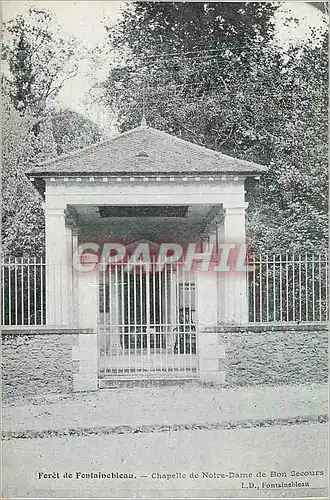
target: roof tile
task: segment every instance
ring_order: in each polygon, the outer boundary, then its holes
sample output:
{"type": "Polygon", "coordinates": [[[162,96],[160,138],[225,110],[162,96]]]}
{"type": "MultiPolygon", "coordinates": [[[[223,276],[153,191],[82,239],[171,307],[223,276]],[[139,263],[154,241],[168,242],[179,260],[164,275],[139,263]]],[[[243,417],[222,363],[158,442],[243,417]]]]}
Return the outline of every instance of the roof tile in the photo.
{"type": "Polygon", "coordinates": [[[72,152],[36,166],[28,173],[39,176],[58,175],[122,174],[165,173],[175,174],[190,173],[258,173],[268,170],[265,166],[228,156],[204,147],[188,142],[162,131],[149,127],[138,127],[127,132],[80,150],[72,152]]]}

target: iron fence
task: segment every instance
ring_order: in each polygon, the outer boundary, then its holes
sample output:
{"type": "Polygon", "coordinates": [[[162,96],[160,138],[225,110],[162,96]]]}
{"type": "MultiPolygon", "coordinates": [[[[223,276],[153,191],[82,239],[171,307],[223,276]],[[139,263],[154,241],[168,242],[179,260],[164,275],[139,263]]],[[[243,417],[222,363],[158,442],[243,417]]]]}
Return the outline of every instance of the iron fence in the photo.
{"type": "Polygon", "coordinates": [[[328,273],[328,255],[296,255],[282,254],[268,256],[270,255],[250,255],[248,259],[251,269],[248,274],[249,322],[319,322],[328,321],[328,290],[329,286],[328,273]]]}
{"type": "Polygon", "coordinates": [[[99,365],[100,377],[153,378],[160,376],[170,378],[197,378],[195,305],[195,283],[190,273],[185,271],[182,265],[164,263],[160,265],[154,261],[148,264],[134,263],[128,269],[125,262],[109,264],[99,275],[99,299],[100,309],[99,340],[100,352],[99,365]]]}
{"type": "Polygon", "coordinates": [[[1,325],[42,325],[46,324],[46,264],[42,258],[22,258],[10,257],[1,262],[1,325]]]}
{"type": "MultiPolygon", "coordinates": [[[[272,322],[321,322],[328,321],[329,314],[328,295],[329,285],[328,256],[323,254],[309,255],[278,254],[280,255],[255,254],[248,256],[249,270],[247,274],[247,282],[249,313],[249,323],[272,322]]],[[[9,257],[1,261],[1,325],[46,325],[47,275],[46,262],[41,258],[21,258],[9,257]]],[[[159,295],[159,307],[165,308],[165,301],[169,299],[167,295],[162,296],[159,291],[162,286],[170,287],[171,275],[158,276],[151,273],[150,278],[142,276],[139,291],[134,291],[131,284],[140,280],[139,275],[127,275],[119,277],[117,293],[123,295],[128,292],[119,283],[121,278],[130,285],[130,296],[124,307],[124,315],[136,322],[134,293],[149,294],[148,300],[155,301],[155,294],[159,295]],[[151,283],[147,288],[145,279],[151,283]]],[[[108,311],[104,310],[109,299],[109,278],[100,272],[100,285],[103,291],[99,298],[100,306],[100,316],[108,311]]],[[[160,321],[160,313],[155,307],[147,321],[156,323],[160,321]]],[[[145,305],[139,305],[143,319],[146,314],[145,305]]],[[[190,281],[190,288],[196,286],[190,281]]],[[[182,325],[178,321],[178,329],[182,325]]],[[[122,273],[121,267],[117,273],[122,273]]]]}

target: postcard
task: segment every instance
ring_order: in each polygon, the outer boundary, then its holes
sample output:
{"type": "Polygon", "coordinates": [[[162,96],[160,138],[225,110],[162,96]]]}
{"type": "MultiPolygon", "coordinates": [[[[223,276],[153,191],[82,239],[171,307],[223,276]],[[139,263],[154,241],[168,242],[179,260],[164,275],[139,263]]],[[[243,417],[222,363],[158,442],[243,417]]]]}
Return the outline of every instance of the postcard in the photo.
{"type": "Polygon", "coordinates": [[[2,399],[2,499],[112,498],[328,498],[328,364],[327,349],[329,310],[328,215],[328,2],[154,2],[6,0],[2,1],[2,248],[1,263],[2,399]]]}

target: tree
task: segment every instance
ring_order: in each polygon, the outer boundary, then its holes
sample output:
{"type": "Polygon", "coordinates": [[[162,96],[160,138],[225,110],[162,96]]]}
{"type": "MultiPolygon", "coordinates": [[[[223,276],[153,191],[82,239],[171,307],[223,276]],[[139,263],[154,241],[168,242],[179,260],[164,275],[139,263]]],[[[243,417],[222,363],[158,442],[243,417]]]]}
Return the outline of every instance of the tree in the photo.
{"type": "Polygon", "coordinates": [[[34,156],[34,145],[35,137],[32,131],[33,119],[26,114],[23,118],[8,99],[3,99],[2,106],[2,249],[4,255],[27,256],[41,256],[44,251],[44,216],[42,208],[42,201],[30,182],[24,174],[33,160],[34,156]]]}
{"type": "Polygon", "coordinates": [[[107,27],[110,45],[118,54],[118,58],[112,66],[109,76],[104,85],[105,102],[114,108],[119,120],[121,130],[126,130],[140,122],[142,109],[148,109],[148,120],[156,125],[161,125],[166,120],[168,130],[197,142],[205,141],[209,144],[209,129],[206,135],[201,129],[197,136],[190,127],[183,126],[187,118],[195,112],[188,109],[190,102],[192,108],[198,104],[209,107],[204,98],[212,93],[228,93],[228,80],[235,71],[245,73],[249,71],[249,61],[252,57],[256,59],[264,44],[273,37],[273,14],[277,7],[269,3],[193,3],[135,2],[127,7],[117,25],[107,27]],[[180,120],[183,104],[188,113],[180,120]]]}
{"type": "MultiPolygon", "coordinates": [[[[20,15],[4,24],[2,58],[6,64],[3,79],[3,87],[8,94],[15,108],[22,113],[28,111],[35,117],[40,117],[49,103],[55,98],[66,80],[76,75],[78,64],[78,52],[75,40],[71,38],[64,38],[60,35],[58,26],[52,13],[45,9],[29,8],[28,16],[24,17],[20,15]]],[[[38,133],[38,122],[36,122],[34,130],[38,133]]]]}
{"type": "Polygon", "coordinates": [[[274,5],[255,2],[238,2],[234,4],[230,2],[196,2],[192,3],[180,2],[153,2],[149,3],[141,2],[134,2],[127,5],[116,24],[106,28],[112,45],[116,49],[122,51],[128,51],[136,57],[150,55],[154,57],[156,52],[162,56],[167,53],[180,52],[181,54],[194,52],[208,48],[213,50],[233,48],[240,46],[247,49],[251,41],[269,41],[273,36],[274,21],[272,16],[278,7],[274,5]]]}
{"type": "Polygon", "coordinates": [[[58,155],[66,153],[73,150],[83,148],[101,140],[102,136],[100,129],[95,123],[82,115],[70,109],[62,109],[58,110],[52,109],[49,113],[49,117],[51,124],[52,132],[56,145],[56,150],[58,155]]]}
{"type": "Polygon", "coordinates": [[[327,126],[326,97],[327,87],[326,44],[316,43],[317,37],[300,45],[291,47],[285,54],[272,43],[273,30],[271,4],[174,4],[153,2],[128,5],[122,20],[108,29],[110,43],[118,53],[104,86],[104,100],[118,116],[120,130],[126,130],[138,124],[145,108],[149,124],[226,154],[268,165],[270,171],[262,178],[260,186],[249,186],[248,236],[250,244],[256,249],[273,251],[322,249],[326,244],[325,215],[326,184],[325,137],[327,126]]]}
{"type": "Polygon", "coordinates": [[[74,111],[66,110],[55,110],[51,105],[65,81],[76,74],[78,57],[75,41],[71,38],[63,38],[59,33],[59,28],[52,13],[41,9],[31,8],[27,17],[18,16],[4,25],[3,59],[7,65],[7,71],[2,80],[4,98],[3,107],[3,186],[2,239],[4,253],[19,256],[41,256],[44,251],[44,217],[41,200],[25,174],[29,167],[62,153],[89,145],[100,139],[100,133],[97,126],[74,111]]]}
{"type": "Polygon", "coordinates": [[[59,154],[90,145],[101,138],[100,132],[94,123],[71,110],[51,110],[42,121],[39,133],[36,138],[33,132],[34,118],[27,113],[23,116],[16,110],[7,97],[2,102],[2,147],[3,151],[2,162],[3,167],[2,184],[2,239],[4,255],[37,257],[43,255],[44,251],[45,222],[41,196],[35,190],[25,174],[31,166],[54,157],[59,154]]]}
{"type": "MultiPolygon", "coordinates": [[[[275,251],[309,252],[326,251],[328,227],[327,221],[328,203],[327,137],[328,133],[327,113],[328,101],[328,37],[325,33],[322,44],[316,46],[310,42],[301,47],[299,53],[294,50],[279,76],[272,75],[273,84],[279,86],[281,102],[277,104],[278,115],[271,120],[272,126],[267,128],[272,135],[268,146],[269,156],[268,160],[269,172],[262,178],[259,186],[252,189],[250,193],[249,232],[251,245],[261,250],[268,249],[275,251]]],[[[263,98],[261,93],[258,106],[263,107],[263,98]]]]}

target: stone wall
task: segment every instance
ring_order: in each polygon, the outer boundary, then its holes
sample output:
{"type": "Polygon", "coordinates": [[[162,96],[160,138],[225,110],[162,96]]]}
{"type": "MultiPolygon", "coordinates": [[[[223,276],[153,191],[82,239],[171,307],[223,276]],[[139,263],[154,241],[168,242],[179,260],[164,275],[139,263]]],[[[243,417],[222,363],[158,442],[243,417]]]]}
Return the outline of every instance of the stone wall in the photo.
{"type": "MultiPolygon", "coordinates": [[[[205,355],[199,354],[200,380],[226,386],[280,385],[322,383],[327,382],[328,370],[328,359],[327,354],[328,334],[325,325],[253,325],[248,327],[226,326],[218,326],[201,332],[205,340],[209,337],[213,342],[200,343],[199,348],[205,355]]],[[[95,389],[97,385],[97,376],[94,365],[96,361],[90,357],[90,338],[93,342],[92,349],[96,355],[96,335],[91,335],[91,330],[65,330],[61,332],[41,330],[34,332],[22,328],[22,332],[14,332],[8,331],[2,332],[2,382],[3,400],[13,402],[18,399],[29,399],[38,396],[56,394],[67,394],[75,390],[86,390],[95,389]],[[93,387],[91,387],[91,368],[93,372],[93,387]]]]}
{"type": "Polygon", "coordinates": [[[218,338],[218,343],[225,348],[225,357],[219,360],[219,370],[225,372],[225,385],[232,386],[279,385],[322,383],[327,381],[328,375],[328,332],[325,327],[320,325],[300,326],[273,326],[267,325],[255,327],[243,327],[217,328],[218,338]]]}
{"type": "Polygon", "coordinates": [[[75,364],[72,360],[72,347],[78,343],[78,334],[72,333],[63,333],[59,334],[38,332],[33,334],[2,333],[2,388],[4,401],[13,401],[17,399],[23,399],[41,395],[48,395],[54,393],[70,393],[73,389],[73,381],[76,368],[75,364]]]}

